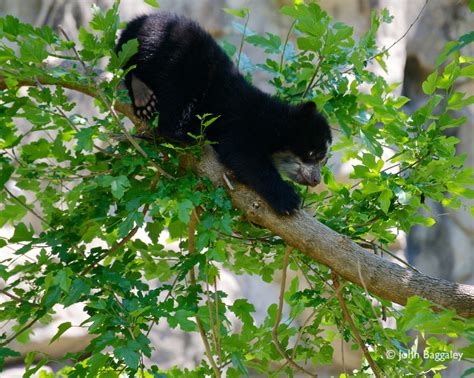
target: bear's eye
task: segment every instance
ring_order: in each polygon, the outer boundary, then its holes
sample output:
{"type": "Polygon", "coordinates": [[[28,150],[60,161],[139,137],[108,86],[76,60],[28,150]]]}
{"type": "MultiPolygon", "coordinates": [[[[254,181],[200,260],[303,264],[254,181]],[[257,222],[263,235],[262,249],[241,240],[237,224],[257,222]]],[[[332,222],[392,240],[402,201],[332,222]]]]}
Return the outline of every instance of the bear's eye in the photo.
{"type": "Polygon", "coordinates": [[[308,156],[308,159],[315,160],[313,159],[319,160],[323,159],[325,156],[325,154],[315,151],[310,151],[307,156],[308,156]]]}

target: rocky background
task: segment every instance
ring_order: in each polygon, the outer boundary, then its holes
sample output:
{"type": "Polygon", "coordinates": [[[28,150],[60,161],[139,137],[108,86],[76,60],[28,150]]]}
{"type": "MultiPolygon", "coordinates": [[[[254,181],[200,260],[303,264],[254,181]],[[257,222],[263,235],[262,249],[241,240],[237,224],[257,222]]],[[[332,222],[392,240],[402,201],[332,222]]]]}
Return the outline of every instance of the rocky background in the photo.
{"type": "MultiPolygon", "coordinates": [[[[412,99],[408,106],[415,108],[425,100],[420,84],[434,68],[434,61],[446,42],[474,29],[474,17],[467,7],[467,1],[459,0],[321,0],[319,4],[335,18],[353,26],[357,34],[361,34],[369,28],[371,9],[388,8],[394,19],[391,24],[383,26],[378,34],[379,45],[387,47],[397,42],[391,50],[388,62],[388,74],[383,74],[389,82],[402,82],[398,92],[412,99]]],[[[447,210],[439,204],[430,204],[437,223],[432,228],[416,227],[407,235],[400,235],[399,244],[393,247],[410,262],[426,274],[464,283],[474,284],[474,221],[468,212],[447,210]]],[[[199,0],[159,0],[163,9],[190,16],[198,21],[217,38],[235,38],[231,23],[233,18],[222,11],[222,7],[237,8],[248,5],[251,12],[249,27],[259,33],[270,32],[284,36],[289,28],[289,20],[279,15],[278,8],[291,0],[199,0]]],[[[0,15],[11,14],[37,26],[48,25],[55,27],[60,25],[72,36],[76,35],[78,29],[90,20],[90,7],[93,3],[101,7],[110,7],[114,0],[0,0],[0,15]]],[[[81,350],[90,339],[81,328],[72,328],[58,342],[48,345],[58,326],[66,319],[76,324],[81,322],[83,316],[80,308],[72,306],[66,310],[58,309],[57,319],[47,326],[37,326],[31,341],[25,345],[14,345],[14,349],[22,351],[39,350],[54,356],[60,356],[68,351],[81,350]]],[[[199,336],[168,329],[166,324],[156,326],[151,338],[160,351],[151,358],[165,369],[174,365],[191,367],[200,360],[203,352],[199,336]]],[[[222,289],[228,293],[230,298],[246,297],[256,305],[259,314],[263,315],[269,305],[277,300],[277,287],[263,283],[258,277],[242,276],[237,277],[223,271],[222,289]]],[[[474,146],[474,106],[464,113],[469,116],[469,122],[458,129],[448,129],[462,141],[458,146],[459,153],[468,153],[468,165],[473,166],[474,146]]],[[[121,16],[124,21],[153,9],[138,0],[121,0],[121,16]]],[[[360,356],[345,348],[344,361],[346,372],[360,366],[360,356]]],[[[13,360],[0,377],[12,378],[22,376],[23,368],[13,360]]],[[[340,352],[334,365],[320,372],[320,376],[338,375],[344,371],[340,352]]],[[[448,377],[459,377],[466,368],[464,364],[454,363],[442,375],[448,377]]],[[[459,84],[457,89],[470,95],[474,94],[473,82],[466,81],[459,84]]],[[[246,47],[245,51],[255,62],[261,58],[254,50],[246,47]]],[[[474,45],[465,48],[463,55],[474,56],[474,45]]],[[[347,167],[337,165],[337,160],[334,165],[339,169],[341,178],[348,171],[347,167]]],[[[90,108],[86,99],[78,105],[85,110],[90,108]]],[[[57,370],[60,366],[49,365],[50,370],[57,370]]],[[[341,345],[335,345],[336,355],[341,349],[341,345]]],[[[265,88],[264,79],[258,84],[265,88]]]]}

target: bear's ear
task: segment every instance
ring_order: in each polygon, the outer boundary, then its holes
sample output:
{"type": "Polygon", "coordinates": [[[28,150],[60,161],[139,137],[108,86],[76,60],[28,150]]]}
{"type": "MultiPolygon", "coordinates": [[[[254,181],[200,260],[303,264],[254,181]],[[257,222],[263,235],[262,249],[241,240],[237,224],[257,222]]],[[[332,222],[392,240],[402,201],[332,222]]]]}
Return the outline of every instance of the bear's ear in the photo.
{"type": "Polygon", "coordinates": [[[314,113],[317,109],[316,104],[312,101],[308,101],[306,102],[301,104],[300,107],[300,114],[307,116],[314,114],[314,113]]]}

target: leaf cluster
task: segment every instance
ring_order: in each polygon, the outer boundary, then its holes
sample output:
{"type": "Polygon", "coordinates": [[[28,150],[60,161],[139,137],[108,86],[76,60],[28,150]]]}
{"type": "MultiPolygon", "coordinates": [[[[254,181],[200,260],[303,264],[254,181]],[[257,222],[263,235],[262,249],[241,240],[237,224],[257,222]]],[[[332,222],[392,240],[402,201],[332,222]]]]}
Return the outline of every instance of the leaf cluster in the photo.
{"type": "MultiPolygon", "coordinates": [[[[211,362],[229,377],[248,376],[255,372],[268,376],[291,375],[297,373],[272,342],[272,328],[277,327],[279,342],[294,362],[319,366],[332,363],[337,338],[357,349],[361,347],[342,313],[330,270],[295,251],[291,255],[290,268],[298,273],[284,294],[288,310],[282,322],[278,322],[278,304],[269,305],[263,320],[257,321],[255,305],[246,298],[231,298],[219,287],[223,268],[235,273],[241,281],[254,274],[270,284],[281,269],[285,246],[280,238],[246,221],[232,206],[224,188],[214,188],[207,179],[196,176],[184,163],[187,156],[199,154],[199,148],[182,149],[159,140],[138,142],[141,151],[127,141],[113,138],[124,130],[125,117],[114,110],[114,104],[129,101],[119,85],[125,74],[121,67],[137,50],[137,41],[129,41],[117,55],[113,49],[119,24],[118,3],[105,12],[94,6],[89,27],[79,29],[79,45],[48,27],[36,28],[9,16],[0,19],[0,75],[4,85],[0,91],[0,224],[5,230],[0,245],[11,251],[0,260],[1,293],[6,297],[1,304],[0,320],[14,325],[0,335],[0,361],[20,355],[7,346],[12,339],[27,343],[35,323],[48,323],[59,310],[80,303],[87,317],[81,324],[62,323],[50,343],[62,338],[72,326],[82,328],[95,337],[82,352],[66,354],[60,361],[66,366],[57,376],[84,377],[117,377],[121,374],[157,377],[198,377],[216,374],[211,362]],[[181,332],[201,332],[211,351],[193,370],[176,367],[165,371],[148,360],[154,351],[159,354],[161,346],[152,344],[148,335],[160,321],[181,332]],[[91,114],[80,113],[65,87],[95,96],[91,114]],[[44,62],[51,56],[69,64],[52,68],[44,62]],[[110,75],[106,80],[94,69],[104,63],[110,75]],[[178,180],[163,176],[160,167],[178,180]]],[[[445,133],[447,129],[461,126],[467,119],[457,112],[474,102],[474,98],[455,90],[456,80],[474,77],[473,58],[461,55],[462,48],[473,40],[468,34],[446,48],[436,69],[422,85],[427,100],[411,114],[404,107],[409,98],[392,94],[397,85],[390,85],[370,69],[375,63],[386,69],[384,60],[390,52],[377,46],[375,36],[381,23],[392,21],[388,12],[373,13],[369,30],[360,39],[353,36],[353,28],[333,19],[316,4],[299,2],[279,10],[292,21],[286,39],[270,33],[261,36],[248,28],[249,9],[224,10],[240,20],[234,24],[242,36],[240,48],[224,41],[224,47],[250,80],[255,71],[265,71],[277,96],[292,102],[313,100],[340,133],[332,150],[345,162],[352,161],[351,182],[337,182],[329,167],[324,172],[325,189],[318,193],[304,193],[306,208],[333,229],[353,239],[386,247],[400,230],[407,231],[415,224],[430,226],[439,220],[439,215],[422,216],[418,210],[432,211],[424,204],[428,198],[454,210],[463,206],[463,198],[472,198],[472,172],[464,167],[465,157],[456,154],[458,139],[445,133]],[[247,43],[263,50],[267,59],[255,65],[243,52],[247,43]]],[[[418,347],[433,353],[454,350],[453,343],[445,340],[444,335],[472,340],[472,323],[443,308],[433,313],[432,304],[414,297],[403,310],[368,294],[364,289],[345,282],[342,295],[358,331],[379,369],[389,376],[418,376],[441,370],[448,361],[386,359],[387,351],[405,352],[418,347]],[[395,319],[396,327],[386,328],[385,318],[395,319]],[[407,332],[417,331],[418,345],[407,332]]],[[[52,359],[42,353],[31,352],[25,357],[26,377],[34,374],[52,359]]],[[[218,115],[201,115],[202,129],[210,127],[218,115]]],[[[352,376],[369,376],[367,361],[352,376]]],[[[474,358],[472,346],[459,350],[467,360],[474,358]]],[[[200,134],[196,136],[197,147],[206,143],[200,134]]]]}

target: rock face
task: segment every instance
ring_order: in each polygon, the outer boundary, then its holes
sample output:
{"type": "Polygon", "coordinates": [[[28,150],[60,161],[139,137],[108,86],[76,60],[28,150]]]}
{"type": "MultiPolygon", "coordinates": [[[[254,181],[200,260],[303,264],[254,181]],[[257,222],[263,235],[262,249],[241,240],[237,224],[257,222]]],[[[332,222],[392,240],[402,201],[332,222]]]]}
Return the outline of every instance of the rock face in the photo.
{"type": "MultiPolygon", "coordinates": [[[[407,244],[407,256],[409,261],[419,267],[427,274],[465,283],[474,283],[474,257],[472,253],[474,249],[474,222],[468,211],[445,209],[441,204],[430,204],[437,221],[433,228],[414,227],[408,235],[407,244]]],[[[471,31],[474,24],[472,14],[462,2],[444,0],[437,2],[436,6],[427,6],[420,19],[407,38],[407,61],[406,65],[403,90],[405,94],[419,103],[424,101],[424,96],[420,92],[421,84],[426,74],[435,69],[434,63],[437,56],[447,42],[471,31]]],[[[467,165],[473,167],[474,143],[474,105],[468,110],[462,114],[469,116],[469,121],[459,129],[451,129],[451,135],[457,136],[461,141],[457,148],[459,154],[468,153],[467,165]]],[[[474,86],[467,81],[462,83],[455,89],[465,92],[469,95],[474,94],[474,86]]],[[[414,13],[424,1],[419,0],[411,2],[408,7],[408,13],[414,13]]],[[[474,47],[471,43],[461,51],[463,55],[473,56],[474,47]]]]}
{"type": "MultiPolygon", "coordinates": [[[[395,18],[391,24],[383,26],[377,35],[378,43],[387,47],[397,42],[390,50],[390,57],[387,63],[389,73],[384,75],[388,82],[403,82],[399,92],[413,99],[412,107],[426,101],[420,88],[427,74],[433,70],[436,57],[447,42],[473,29],[473,18],[466,6],[466,2],[455,0],[440,0],[429,2],[418,19],[418,15],[425,5],[425,0],[399,0],[395,2],[387,0],[320,0],[321,6],[337,19],[353,26],[357,34],[361,34],[369,28],[371,9],[386,7],[395,18]],[[400,39],[410,26],[410,31],[405,38],[400,39]]],[[[438,204],[430,204],[437,222],[432,228],[415,227],[408,235],[406,253],[408,260],[427,274],[465,283],[474,283],[474,223],[468,212],[447,210],[438,204]]],[[[175,0],[159,0],[160,5],[164,9],[191,16],[199,22],[216,37],[231,33],[231,17],[222,12],[223,7],[238,8],[247,5],[251,11],[249,27],[260,33],[268,31],[284,37],[290,23],[277,12],[277,7],[292,2],[288,0],[262,0],[250,2],[242,0],[203,0],[197,1],[175,0]]],[[[80,1],[56,0],[28,0],[28,6],[17,0],[0,0],[0,14],[11,14],[37,26],[46,24],[54,26],[61,24],[72,37],[76,37],[78,28],[90,20],[90,8],[92,4],[102,7],[111,7],[113,0],[84,0],[80,1]]],[[[165,368],[174,365],[191,367],[202,357],[202,344],[197,334],[192,335],[172,330],[165,324],[160,324],[149,337],[160,347],[151,358],[165,368]]],[[[70,351],[87,343],[89,339],[85,332],[65,334],[66,338],[48,346],[57,325],[65,321],[80,323],[82,314],[79,308],[69,313],[61,311],[51,326],[36,329],[32,343],[22,347],[23,352],[33,349],[55,354],[70,351]]],[[[257,313],[264,316],[267,306],[277,299],[277,289],[251,277],[237,279],[229,273],[224,273],[223,288],[233,298],[246,297],[257,306],[257,313]]],[[[468,165],[473,166],[474,126],[473,121],[474,107],[467,113],[470,121],[455,132],[460,140],[459,153],[469,153],[468,165]]],[[[122,20],[128,20],[137,15],[154,10],[141,1],[123,0],[120,7],[122,20]]],[[[349,351],[345,351],[345,369],[357,368],[360,363],[358,359],[349,357],[349,351]]],[[[451,366],[446,376],[459,376],[465,368],[461,363],[451,366]]],[[[474,87],[465,81],[458,89],[473,95],[474,87]]],[[[261,58],[247,45],[244,51],[257,61],[261,58]]],[[[331,373],[335,374],[343,371],[341,362],[336,362],[331,373]]],[[[466,48],[465,55],[473,55],[474,43],[466,48]]],[[[83,111],[90,109],[86,102],[82,102],[83,111]]],[[[11,377],[15,376],[16,372],[11,371],[11,377]]],[[[335,346],[337,352],[341,346],[335,346]]]]}

